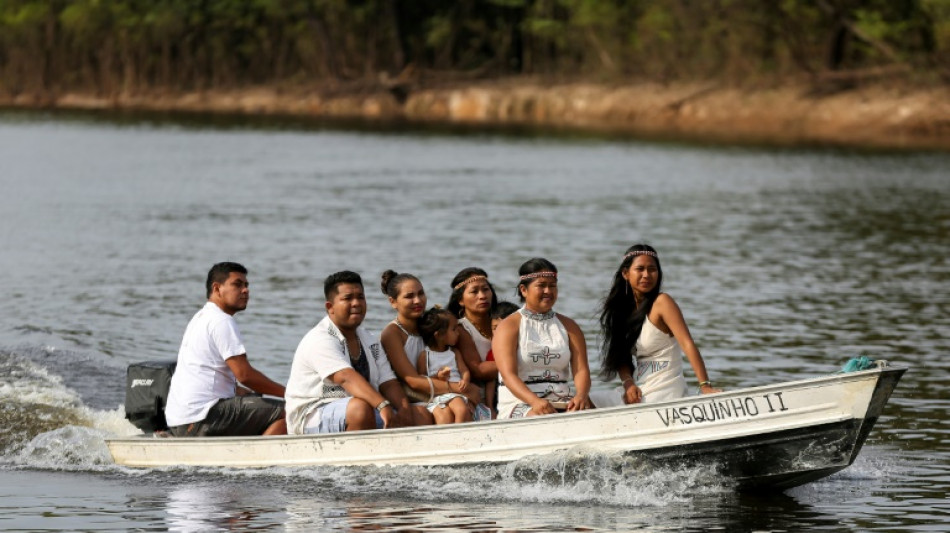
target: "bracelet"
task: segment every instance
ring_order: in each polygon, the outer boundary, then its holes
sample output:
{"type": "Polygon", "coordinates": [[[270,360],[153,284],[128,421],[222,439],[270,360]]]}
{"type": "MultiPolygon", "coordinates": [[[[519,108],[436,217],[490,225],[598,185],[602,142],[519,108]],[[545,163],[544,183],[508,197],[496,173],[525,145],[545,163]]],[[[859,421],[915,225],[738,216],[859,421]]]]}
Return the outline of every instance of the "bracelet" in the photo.
{"type": "Polygon", "coordinates": [[[381,412],[385,407],[391,406],[391,402],[388,400],[384,399],[383,401],[378,404],[375,408],[376,412],[381,412]]]}
{"type": "Polygon", "coordinates": [[[699,387],[701,388],[707,386],[713,387],[712,386],[712,382],[707,380],[708,381],[703,381],[699,382],[699,387]]]}
{"type": "Polygon", "coordinates": [[[622,386],[626,384],[628,381],[632,383],[634,382],[633,378],[631,377],[625,378],[627,379],[622,380],[621,384],[622,386]]]}
{"type": "Polygon", "coordinates": [[[428,402],[429,403],[431,403],[434,398],[435,394],[434,384],[431,378],[432,377],[426,376],[430,389],[430,396],[428,402]]]}

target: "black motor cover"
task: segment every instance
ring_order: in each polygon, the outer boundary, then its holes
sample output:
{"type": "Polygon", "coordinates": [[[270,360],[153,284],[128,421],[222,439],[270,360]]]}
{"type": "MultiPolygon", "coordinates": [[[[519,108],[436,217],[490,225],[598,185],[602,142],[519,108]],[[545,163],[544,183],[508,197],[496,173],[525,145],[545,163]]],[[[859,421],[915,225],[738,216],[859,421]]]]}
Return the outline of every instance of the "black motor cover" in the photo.
{"type": "Polygon", "coordinates": [[[125,403],[126,418],[133,424],[144,431],[154,431],[167,429],[164,411],[170,386],[171,378],[176,366],[176,361],[153,361],[130,364],[127,370],[126,396],[125,403]]]}

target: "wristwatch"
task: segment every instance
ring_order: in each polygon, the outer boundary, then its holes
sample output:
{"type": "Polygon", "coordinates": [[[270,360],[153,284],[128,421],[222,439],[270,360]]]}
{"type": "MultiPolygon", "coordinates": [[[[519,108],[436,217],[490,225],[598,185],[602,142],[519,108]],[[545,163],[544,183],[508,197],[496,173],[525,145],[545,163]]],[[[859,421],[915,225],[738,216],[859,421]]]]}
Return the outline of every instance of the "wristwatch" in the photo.
{"type": "Polygon", "coordinates": [[[381,412],[384,408],[391,405],[391,402],[388,400],[384,400],[378,404],[375,408],[376,412],[381,412]]]}

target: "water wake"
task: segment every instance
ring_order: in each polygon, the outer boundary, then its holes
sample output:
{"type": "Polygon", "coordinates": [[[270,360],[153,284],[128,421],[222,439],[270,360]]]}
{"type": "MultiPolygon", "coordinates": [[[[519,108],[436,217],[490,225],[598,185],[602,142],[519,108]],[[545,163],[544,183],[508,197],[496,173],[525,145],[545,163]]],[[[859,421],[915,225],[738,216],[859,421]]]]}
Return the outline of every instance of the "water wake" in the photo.
{"type": "Polygon", "coordinates": [[[31,359],[57,356],[55,348],[28,348],[0,350],[0,429],[0,462],[12,466],[60,470],[83,469],[113,464],[103,440],[106,436],[135,434],[140,432],[125,420],[122,406],[110,411],[92,409],[84,405],[79,393],[65,385],[62,378],[31,359]]]}
{"type": "Polygon", "coordinates": [[[455,467],[431,467],[411,466],[389,467],[320,467],[269,469],[267,475],[310,480],[310,486],[335,497],[343,495],[370,497],[379,496],[382,487],[386,496],[441,503],[462,501],[477,502],[518,501],[526,503],[567,503],[621,506],[660,506],[693,498],[700,494],[714,494],[731,491],[731,484],[715,475],[715,468],[660,467],[617,454],[606,454],[580,448],[543,455],[533,456],[503,465],[489,464],[455,467]]]}

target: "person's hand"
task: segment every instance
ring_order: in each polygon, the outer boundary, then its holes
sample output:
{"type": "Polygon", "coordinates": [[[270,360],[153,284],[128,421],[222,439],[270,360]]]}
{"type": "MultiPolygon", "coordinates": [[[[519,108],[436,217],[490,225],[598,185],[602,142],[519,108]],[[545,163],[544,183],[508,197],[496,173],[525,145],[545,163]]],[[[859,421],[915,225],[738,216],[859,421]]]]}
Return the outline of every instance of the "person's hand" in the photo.
{"type": "Polygon", "coordinates": [[[702,394],[709,394],[718,393],[722,392],[722,389],[716,388],[711,385],[707,383],[699,387],[702,394]]]}
{"type": "Polygon", "coordinates": [[[433,377],[448,382],[451,375],[451,370],[447,365],[438,370],[437,374],[433,377]]]}
{"type": "Polygon", "coordinates": [[[631,382],[630,386],[626,388],[624,393],[623,398],[625,404],[634,404],[642,402],[642,392],[640,388],[635,384],[631,382]]]}
{"type": "Polygon", "coordinates": [[[386,405],[383,409],[379,411],[379,414],[384,423],[383,428],[386,429],[394,427],[399,427],[395,424],[397,424],[397,419],[395,409],[390,405],[386,405]]]}
{"type": "Polygon", "coordinates": [[[557,412],[553,405],[547,400],[538,398],[530,404],[531,408],[531,412],[537,415],[553,414],[557,412]]]}
{"type": "Polygon", "coordinates": [[[457,385],[458,387],[458,392],[464,394],[464,393],[467,388],[469,384],[469,380],[464,376],[463,376],[457,385]]]}
{"type": "Polygon", "coordinates": [[[587,395],[579,395],[575,395],[568,403],[567,408],[567,412],[584,410],[592,408],[591,401],[587,395]]]}
{"type": "Polygon", "coordinates": [[[459,392],[468,398],[473,405],[481,402],[482,400],[481,393],[480,389],[473,384],[469,383],[464,388],[460,388],[459,392]]]}

